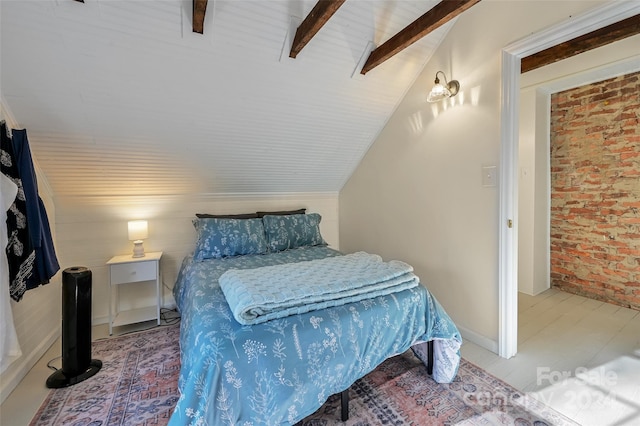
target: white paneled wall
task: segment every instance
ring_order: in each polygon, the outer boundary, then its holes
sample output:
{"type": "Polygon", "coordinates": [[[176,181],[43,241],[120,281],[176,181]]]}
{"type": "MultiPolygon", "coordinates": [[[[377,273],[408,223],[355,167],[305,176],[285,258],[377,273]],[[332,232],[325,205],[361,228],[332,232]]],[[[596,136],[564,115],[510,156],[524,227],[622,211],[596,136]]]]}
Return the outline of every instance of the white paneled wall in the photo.
{"type": "MultiPolygon", "coordinates": [[[[323,236],[332,247],[338,248],[338,194],[328,193],[311,193],[307,194],[280,194],[229,196],[221,196],[208,194],[172,196],[148,196],[56,197],[56,224],[58,249],[62,269],[73,266],[85,266],[92,270],[93,314],[94,324],[108,322],[108,272],[105,264],[113,255],[126,254],[132,252],[132,244],[127,238],[127,221],[134,219],[147,219],[149,228],[149,238],[144,241],[145,252],[160,251],[164,252],[161,264],[164,285],[163,305],[167,307],[175,306],[171,292],[182,260],[194,247],[196,234],[191,222],[196,213],[224,214],[254,212],[260,210],[280,210],[306,207],[308,212],[316,212],[322,215],[321,229],[323,236]]],[[[124,289],[120,298],[122,308],[153,305],[152,287],[141,284],[124,289]]]]}
{"type": "MultiPolygon", "coordinates": [[[[27,291],[20,302],[11,301],[11,305],[17,334],[22,353],[21,357],[16,358],[10,366],[0,375],[0,402],[4,400],[31,368],[58,337],[61,329],[61,274],[57,273],[53,278],[50,283],[33,290],[27,291]]],[[[36,163],[36,170],[40,195],[46,207],[55,243],[56,239],[54,226],[56,213],[50,190],[45,178],[36,163]]],[[[0,115],[1,119],[5,119],[10,128],[19,128],[10,113],[3,107],[0,115]]]]}
{"type": "Polygon", "coordinates": [[[287,57],[292,17],[304,18],[316,2],[283,0],[255,1],[209,1],[204,35],[192,34],[190,0],[136,1],[91,0],[84,3],[66,0],[48,1],[2,1],[2,93],[19,121],[31,131],[34,148],[57,196],[133,195],[140,194],[338,192],[453,22],[442,26],[363,77],[356,69],[360,60],[376,44],[382,43],[435,5],[439,0],[385,0],[347,1],[295,60],[287,57]]]}

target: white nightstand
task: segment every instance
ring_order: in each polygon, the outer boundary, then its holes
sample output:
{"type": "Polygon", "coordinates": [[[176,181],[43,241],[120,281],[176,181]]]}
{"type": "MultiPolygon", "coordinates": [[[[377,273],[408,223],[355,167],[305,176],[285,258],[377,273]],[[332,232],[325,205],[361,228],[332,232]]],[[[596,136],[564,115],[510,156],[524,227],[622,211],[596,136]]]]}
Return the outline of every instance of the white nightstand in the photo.
{"type": "Polygon", "coordinates": [[[161,289],[161,283],[160,260],[162,256],[163,252],[147,252],[144,257],[134,258],[130,255],[121,255],[113,257],[107,262],[108,270],[109,292],[109,334],[112,335],[113,327],[155,319],[160,326],[161,289]],[[118,288],[122,285],[138,283],[146,281],[155,281],[156,295],[156,305],[148,307],[140,308],[124,311],[119,311],[118,288]]]}

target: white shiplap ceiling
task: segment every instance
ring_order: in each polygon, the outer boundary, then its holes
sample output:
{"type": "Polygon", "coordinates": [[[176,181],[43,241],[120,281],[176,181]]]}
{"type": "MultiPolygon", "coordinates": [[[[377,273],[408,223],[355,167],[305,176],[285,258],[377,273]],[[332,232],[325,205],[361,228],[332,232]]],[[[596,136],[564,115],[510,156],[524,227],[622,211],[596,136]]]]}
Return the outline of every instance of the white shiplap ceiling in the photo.
{"type": "Polygon", "coordinates": [[[19,125],[27,129],[31,147],[56,196],[135,195],[210,193],[222,194],[312,192],[335,192],[341,189],[453,22],[449,23],[363,76],[358,71],[373,45],[381,44],[432,7],[439,1],[347,0],[295,59],[287,57],[294,28],[310,12],[316,1],[221,1],[209,1],[203,35],[191,32],[191,0],[85,0],[85,4],[70,0],[1,0],[1,92],[5,103],[19,125]]]}

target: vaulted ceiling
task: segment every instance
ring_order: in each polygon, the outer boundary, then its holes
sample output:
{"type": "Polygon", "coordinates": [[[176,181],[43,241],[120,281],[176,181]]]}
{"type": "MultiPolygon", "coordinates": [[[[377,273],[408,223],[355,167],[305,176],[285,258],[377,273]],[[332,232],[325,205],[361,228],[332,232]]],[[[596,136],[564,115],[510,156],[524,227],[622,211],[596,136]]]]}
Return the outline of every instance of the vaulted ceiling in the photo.
{"type": "Polygon", "coordinates": [[[289,53],[297,28],[315,6],[317,1],[208,1],[201,34],[193,32],[192,0],[121,1],[117,0],[32,0],[0,2],[1,26],[1,89],[3,100],[19,125],[26,128],[35,156],[56,196],[221,193],[339,192],[455,20],[437,28],[363,75],[363,68],[372,51],[438,4],[438,0],[392,0],[345,1],[292,59],[289,53]]]}

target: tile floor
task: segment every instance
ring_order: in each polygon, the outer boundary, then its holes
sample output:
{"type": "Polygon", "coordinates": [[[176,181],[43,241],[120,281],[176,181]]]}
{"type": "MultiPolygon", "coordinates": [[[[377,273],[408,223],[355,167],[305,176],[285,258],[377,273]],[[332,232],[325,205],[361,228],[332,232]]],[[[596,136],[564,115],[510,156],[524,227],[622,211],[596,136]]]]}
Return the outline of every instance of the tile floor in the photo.
{"type": "MultiPolygon", "coordinates": [[[[583,425],[605,426],[640,425],[640,312],[551,289],[537,296],[519,295],[519,339],[518,355],[506,360],[470,342],[464,342],[462,349],[462,356],[522,391],[527,392],[583,425]]],[[[60,342],[56,342],[0,407],[0,426],[23,426],[28,424],[49,391],[44,385],[47,377],[53,372],[47,366],[48,361],[60,355],[60,342]]],[[[107,325],[100,325],[93,328],[93,339],[108,337],[107,325]]]]}

